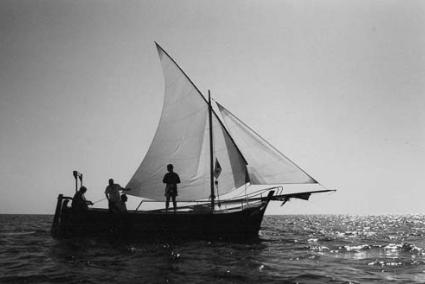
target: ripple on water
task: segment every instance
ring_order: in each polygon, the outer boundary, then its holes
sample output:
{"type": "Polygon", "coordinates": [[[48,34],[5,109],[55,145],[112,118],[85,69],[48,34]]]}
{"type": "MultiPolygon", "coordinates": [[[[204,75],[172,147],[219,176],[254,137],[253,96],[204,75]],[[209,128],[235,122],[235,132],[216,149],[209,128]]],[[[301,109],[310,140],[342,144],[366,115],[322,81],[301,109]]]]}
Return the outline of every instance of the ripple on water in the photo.
{"type": "Polygon", "coordinates": [[[92,283],[119,282],[228,282],[236,283],[255,282],[345,283],[388,282],[390,278],[395,283],[425,283],[425,261],[424,256],[425,240],[421,237],[425,231],[425,217],[420,215],[406,216],[362,216],[326,215],[266,216],[258,240],[254,241],[236,242],[211,240],[135,241],[122,243],[97,240],[83,240],[55,241],[48,234],[52,216],[8,216],[0,215],[0,254],[0,282],[19,283],[87,282],[92,283]]]}

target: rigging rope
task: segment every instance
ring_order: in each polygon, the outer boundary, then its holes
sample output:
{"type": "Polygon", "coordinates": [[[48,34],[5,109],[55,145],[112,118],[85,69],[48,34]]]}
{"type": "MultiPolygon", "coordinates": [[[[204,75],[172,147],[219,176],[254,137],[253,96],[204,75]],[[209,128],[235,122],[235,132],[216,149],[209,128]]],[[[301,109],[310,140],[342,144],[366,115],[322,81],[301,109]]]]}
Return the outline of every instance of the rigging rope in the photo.
{"type": "Polygon", "coordinates": [[[105,198],[103,198],[94,202],[93,201],[93,205],[104,200],[106,200],[106,196],[105,198]]]}

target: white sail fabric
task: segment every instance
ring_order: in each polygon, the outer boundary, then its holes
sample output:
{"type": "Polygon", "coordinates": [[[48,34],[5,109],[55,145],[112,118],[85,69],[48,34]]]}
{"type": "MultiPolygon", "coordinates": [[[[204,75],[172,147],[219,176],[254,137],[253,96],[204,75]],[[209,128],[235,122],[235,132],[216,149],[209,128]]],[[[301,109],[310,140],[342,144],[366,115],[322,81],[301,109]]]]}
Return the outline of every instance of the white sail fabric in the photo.
{"type": "Polygon", "coordinates": [[[127,187],[132,189],[128,194],[159,200],[164,199],[164,185],[162,180],[165,173],[167,164],[173,164],[175,172],[179,174],[181,183],[178,187],[179,198],[188,199],[204,198],[210,196],[210,187],[202,185],[208,184],[209,178],[208,156],[202,157],[209,153],[204,149],[208,147],[208,140],[206,140],[205,131],[208,121],[208,106],[196,88],[171,58],[157,45],[165,81],[164,102],[160,120],[157,130],[150,147],[143,161],[129,182],[127,187]]]}
{"type": "MultiPolygon", "coordinates": [[[[218,160],[221,170],[219,175],[216,179],[218,188],[218,194],[221,195],[229,192],[245,184],[248,180],[247,173],[246,163],[244,158],[237,148],[233,141],[216,116],[214,115],[212,120],[213,124],[214,157],[214,161],[218,160]]],[[[217,187],[215,193],[217,195],[217,187]]]]}
{"type": "Polygon", "coordinates": [[[227,129],[231,134],[248,163],[248,172],[251,184],[305,184],[318,183],[315,179],[310,176],[256,133],[240,120],[221,105],[217,103],[219,109],[227,129]]]}
{"type": "MultiPolygon", "coordinates": [[[[165,79],[165,92],[163,108],[158,128],[150,147],[143,161],[127,185],[131,190],[129,194],[156,200],[163,200],[165,186],[162,181],[165,173],[167,164],[174,164],[174,170],[180,177],[181,183],[178,187],[178,199],[183,200],[193,200],[209,198],[211,193],[210,184],[210,163],[208,109],[208,104],[199,91],[175,62],[162,48],[157,45],[159,55],[165,79]]],[[[225,134],[217,119],[213,116],[213,127],[215,134],[216,156],[222,167],[222,172],[219,178],[220,192],[228,192],[236,187],[241,185],[240,180],[244,179],[244,160],[230,140],[225,134]]]]}

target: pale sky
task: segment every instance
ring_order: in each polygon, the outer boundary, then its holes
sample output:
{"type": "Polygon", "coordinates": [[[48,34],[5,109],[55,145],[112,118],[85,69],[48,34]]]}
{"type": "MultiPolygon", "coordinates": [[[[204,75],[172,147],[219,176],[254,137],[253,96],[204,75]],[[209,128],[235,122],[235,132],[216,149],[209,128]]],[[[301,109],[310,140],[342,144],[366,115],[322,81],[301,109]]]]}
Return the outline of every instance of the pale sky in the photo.
{"type": "Polygon", "coordinates": [[[268,214],[318,213],[351,214],[384,214],[425,213],[425,183],[422,179],[425,173],[425,2],[421,1],[164,1],[112,1],[2,0],[0,4],[0,213],[53,213],[58,193],[72,195],[74,191],[72,172],[75,168],[83,172],[88,190],[86,196],[93,201],[101,199],[109,176],[124,186],[136,170],[151,142],[160,116],[164,89],[162,73],[154,42],[158,42],[176,60],[203,93],[210,89],[214,97],[327,188],[338,188],[337,193],[312,196],[310,201],[292,201],[283,207],[273,203],[268,214]]]}

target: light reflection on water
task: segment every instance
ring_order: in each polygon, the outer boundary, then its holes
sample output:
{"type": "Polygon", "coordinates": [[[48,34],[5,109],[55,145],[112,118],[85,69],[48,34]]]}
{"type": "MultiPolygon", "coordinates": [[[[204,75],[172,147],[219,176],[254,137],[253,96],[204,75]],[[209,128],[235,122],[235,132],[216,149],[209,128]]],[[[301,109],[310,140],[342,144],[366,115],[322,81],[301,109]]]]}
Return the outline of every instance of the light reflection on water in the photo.
{"type": "Polygon", "coordinates": [[[339,283],[355,283],[392,281],[396,283],[425,283],[425,217],[420,215],[400,216],[345,216],[341,215],[307,216],[266,216],[258,240],[239,241],[193,240],[176,240],[172,238],[151,241],[137,240],[122,242],[90,239],[61,241],[53,240],[49,234],[52,216],[0,215],[0,282],[89,282],[93,283],[114,282],[213,282],[222,281],[235,283],[284,281],[306,283],[330,282],[339,283]]]}

